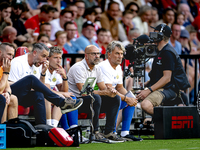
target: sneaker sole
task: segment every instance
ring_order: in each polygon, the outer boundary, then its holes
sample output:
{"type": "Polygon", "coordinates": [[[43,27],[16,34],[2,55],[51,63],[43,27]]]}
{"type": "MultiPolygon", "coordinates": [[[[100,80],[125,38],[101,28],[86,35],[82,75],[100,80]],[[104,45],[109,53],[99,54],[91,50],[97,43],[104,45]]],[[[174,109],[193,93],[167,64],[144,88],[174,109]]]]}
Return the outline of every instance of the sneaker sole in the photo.
{"type": "Polygon", "coordinates": [[[143,139],[139,140],[134,140],[130,138],[127,138],[123,137],[123,139],[125,139],[127,141],[143,141],[143,139]]]}
{"type": "Polygon", "coordinates": [[[109,140],[110,143],[122,143],[126,141],[119,141],[109,140]]]}
{"type": "Polygon", "coordinates": [[[61,110],[62,114],[66,114],[67,113],[75,110],[79,108],[83,103],[83,101],[81,101],[81,102],[77,107],[70,109],[61,110]]]}

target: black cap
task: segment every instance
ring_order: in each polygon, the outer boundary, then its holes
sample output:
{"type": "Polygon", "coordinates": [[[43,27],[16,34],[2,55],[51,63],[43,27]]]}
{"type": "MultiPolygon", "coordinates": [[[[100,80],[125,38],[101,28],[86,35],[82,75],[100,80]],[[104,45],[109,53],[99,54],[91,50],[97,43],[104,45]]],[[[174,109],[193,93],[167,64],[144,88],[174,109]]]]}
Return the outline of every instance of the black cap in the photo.
{"type": "Polygon", "coordinates": [[[12,4],[12,6],[17,5],[22,5],[22,0],[12,0],[11,6],[12,4]]]}
{"type": "Polygon", "coordinates": [[[155,27],[151,27],[157,31],[162,32],[165,36],[170,37],[172,33],[171,28],[165,24],[159,24],[159,25],[155,27]]]}
{"type": "Polygon", "coordinates": [[[86,28],[88,26],[93,26],[94,28],[94,24],[90,21],[87,21],[83,24],[82,28],[86,28]]]}

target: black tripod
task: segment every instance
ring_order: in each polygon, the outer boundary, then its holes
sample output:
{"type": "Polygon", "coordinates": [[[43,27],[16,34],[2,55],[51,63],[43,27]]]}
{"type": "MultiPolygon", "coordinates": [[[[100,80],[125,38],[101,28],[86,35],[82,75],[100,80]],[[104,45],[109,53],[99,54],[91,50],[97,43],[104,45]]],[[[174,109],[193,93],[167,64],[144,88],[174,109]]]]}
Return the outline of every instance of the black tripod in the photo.
{"type": "Polygon", "coordinates": [[[93,96],[92,95],[92,94],[94,90],[90,85],[89,83],[83,91],[81,91],[81,95],[86,92],[88,96],[89,95],[91,97],[91,101],[90,106],[91,113],[90,126],[90,132],[89,141],[84,142],[86,143],[92,143],[90,142],[95,141],[94,129],[93,122],[94,112],[93,107],[93,103],[95,100],[93,96]]]}

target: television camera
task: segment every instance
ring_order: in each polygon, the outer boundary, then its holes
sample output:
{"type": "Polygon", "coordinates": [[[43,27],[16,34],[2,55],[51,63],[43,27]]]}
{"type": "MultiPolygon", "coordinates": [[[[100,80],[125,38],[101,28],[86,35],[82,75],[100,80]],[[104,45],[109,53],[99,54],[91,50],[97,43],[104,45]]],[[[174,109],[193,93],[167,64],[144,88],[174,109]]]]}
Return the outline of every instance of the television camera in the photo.
{"type": "Polygon", "coordinates": [[[163,38],[163,33],[159,32],[150,32],[150,35],[148,36],[144,34],[135,39],[134,40],[133,44],[129,44],[129,45],[125,47],[126,51],[126,52],[124,55],[125,59],[129,60],[130,62],[130,63],[127,70],[126,68],[124,74],[125,77],[129,76],[133,78],[134,80],[134,82],[133,89],[136,90],[144,89],[145,68],[145,64],[150,60],[148,59],[155,57],[157,54],[157,47],[156,43],[160,42],[163,38]],[[132,73],[130,72],[130,68],[133,67],[134,72],[132,73]],[[139,79],[142,84],[142,88],[139,84],[139,79]]]}

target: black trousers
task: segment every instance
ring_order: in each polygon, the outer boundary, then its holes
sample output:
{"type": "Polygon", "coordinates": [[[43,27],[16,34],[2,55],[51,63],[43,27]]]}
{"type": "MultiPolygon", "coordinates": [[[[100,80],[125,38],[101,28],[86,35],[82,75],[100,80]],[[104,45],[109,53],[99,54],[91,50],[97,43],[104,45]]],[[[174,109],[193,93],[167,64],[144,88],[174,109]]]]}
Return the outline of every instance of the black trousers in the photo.
{"type": "MultiPolygon", "coordinates": [[[[105,130],[105,134],[107,134],[114,131],[115,125],[116,116],[118,112],[120,104],[120,97],[117,95],[113,98],[106,96],[100,96],[96,94],[93,94],[93,96],[95,100],[93,103],[94,116],[93,119],[94,132],[99,130],[99,114],[102,113],[106,113],[106,121],[105,130]]],[[[83,104],[78,110],[79,113],[88,113],[90,117],[91,115],[90,105],[91,103],[91,98],[90,96],[86,96],[84,97],[83,98],[83,104]]]]}

